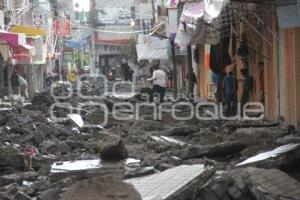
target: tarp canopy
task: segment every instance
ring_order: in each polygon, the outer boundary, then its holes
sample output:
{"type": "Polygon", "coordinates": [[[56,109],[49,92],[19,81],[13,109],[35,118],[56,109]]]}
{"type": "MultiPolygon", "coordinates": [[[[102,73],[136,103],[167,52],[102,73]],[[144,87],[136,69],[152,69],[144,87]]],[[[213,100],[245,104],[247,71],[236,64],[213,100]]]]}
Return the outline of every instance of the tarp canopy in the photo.
{"type": "Polygon", "coordinates": [[[228,0],[203,0],[198,2],[185,2],[183,10],[180,20],[180,24],[176,35],[175,42],[179,47],[184,47],[190,44],[218,44],[220,37],[220,32],[219,32],[222,22],[220,15],[228,0]]]}
{"type": "Polygon", "coordinates": [[[162,39],[157,37],[146,35],[144,35],[140,34],[138,38],[138,44],[136,45],[138,60],[147,60],[158,59],[162,60],[169,59],[171,54],[171,45],[169,40],[167,39],[162,39]]]}
{"type": "Polygon", "coordinates": [[[89,36],[82,38],[78,40],[74,39],[70,40],[64,40],[64,44],[69,48],[78,49],[88,49],[90,45],[90,36],[89,36]]]}

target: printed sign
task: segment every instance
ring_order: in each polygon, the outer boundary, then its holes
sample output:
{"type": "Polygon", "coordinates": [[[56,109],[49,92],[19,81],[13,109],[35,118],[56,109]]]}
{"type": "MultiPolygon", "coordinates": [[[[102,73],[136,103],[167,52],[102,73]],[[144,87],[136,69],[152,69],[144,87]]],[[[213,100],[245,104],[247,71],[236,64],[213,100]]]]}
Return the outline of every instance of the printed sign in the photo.
{"type": "Polygon", "coordinates": [[[55,23],[55,25],[56,35],[61,36],[66,36],[70,35],[71,31],[71,29],[70,20],[59,20],[57,19],[55,23]]]}
{"type": "Polygon", "coordinates": [[[38,7],[34,9],[32,13],[33,26],[38,27],[39,27],[44,25],[44,14],[42,9],[38,7]]]}

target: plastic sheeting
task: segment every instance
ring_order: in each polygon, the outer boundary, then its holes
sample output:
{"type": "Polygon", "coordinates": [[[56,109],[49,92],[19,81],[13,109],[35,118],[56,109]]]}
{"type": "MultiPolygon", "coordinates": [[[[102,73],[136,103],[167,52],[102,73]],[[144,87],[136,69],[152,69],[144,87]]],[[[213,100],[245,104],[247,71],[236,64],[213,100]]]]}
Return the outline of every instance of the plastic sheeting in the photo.
{"type": "Polygon", "coordinates": [[[223,9],[226,5],[228,1],[226,0],[204,0],[199,2],[186,2],[184,6],[182,14],[180,20],[181,24],[179,26],[176,37],[175,42],[178,46],[182,48],[190,44],[218,44],[220,37],[220,29],[222,20],[220,16],[223,9]]]}
{"type": "Polygon", "coordinates": [[[88,36],[89,37],[85,37],[78,40],[73,39],[71,40],[64,40],[64,44],[69,48],[78,49],[88,49],[90,46],[90,37],[88,36]]]}
{"type": "Polygon", "coordinates": [[[169,40],[167,39],[159,39],[161,38],[145,35],[140,34],[138,40],[138,45],[136,45],[137,51],[138,60],[158,59],[162,60],[171,58],[170,57],[171,51],[171,45],[169,40]]]}

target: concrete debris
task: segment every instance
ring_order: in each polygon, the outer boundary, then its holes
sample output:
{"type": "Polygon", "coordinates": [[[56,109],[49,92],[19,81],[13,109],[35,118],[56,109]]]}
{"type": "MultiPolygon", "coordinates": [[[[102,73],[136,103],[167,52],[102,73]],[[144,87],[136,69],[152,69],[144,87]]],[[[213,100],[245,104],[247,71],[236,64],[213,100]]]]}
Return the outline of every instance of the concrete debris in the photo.
{"type": "Polygon", "coordinates": [[[201,199],[214,200],[224,199],[243,200],[271,200],[284,199],[293,200],[300,199],[300,183],[296,180],[292,178],[285,173],[277,169],[269,169],[269,170],[258,168],[254,168],[251,167],[242,169],[229,171],[225,173],[222,173],[209,180],[209,181],[202,189],[198,191],[197,198],[201,199]]]}
{"type": "Polygon", "coordinates": [[[289,135],[287,136],[286,136],[282,138],[277,139],[276,141],[277,143],[282,145],[289,144],[295,144],[300,143],[300,135],[289,135]]]}
{"type": "Polygon", "coordinates": [[[204,174],[206,175],[209,170],[205,169],[204,165],[183,165],[165,171],[161,173],[148,176],[141,178],[132,179],[126,180],[126,182],[132,184],[134,187],[140,194],[143,200],[150,200],[159,199],[163,200],[170,199],[181,199],[179,197],[184,193],[187,188],[186,185],[193,183],[194,185],[193,181],[202,176],[205,177],[204,174]]]}
{"type": "MultiPolygon", "coordinates": [[[[161,120],[153,119],[154,107],[150,104],[140,107],[138,118],[125,121],[114,119],[112,111],[113,106],[120,102],[130,102],[134,104],[142,101],[137,95],[131,98],[123,93],[89,101],[89,103],[102,103],[107,109],[94,106],[83,106],[88,102],[77,96],[77,87],[73,87],[73,97],[65,99],[53,99],[49,92],[38,93],[32,100],[32,104],[16,109],[9,107],[0,108],[0,199],[8,200],[23,199],[47,200],[72,199],[125,199],[210,200],[257,200],[274,199],[279,200],[298,198],[295,188],[285,186],[294,193],[287,194],[280,190],[284,186],[279,184],[275,188],[277,174],[283,177],[285,181],[298,187],[300,176],[299,170],[300,148],[298,136],[294,130],[292,135],[286,135],[292,131],[281,128],[273,123],[262,121],[255,122],[204,121],[194,119],[179,122],[172,118],[172,112],[164,112],[161,120]],[[57,117],[65,120],[57,120],[51,117],[49,111],[51,106],[54,102],[59,103],[68,103],[76,112],[70,113],[68,106],[53,108],[53,114],[57,117]],[[265,182],[270,169],[272,173],[272,185],[266,187],[265,182]],[[250,164],[259,168],[245,168],[250,164]],[[107,116],[108,120],[107,124],[102,123],[107,116]],[[124,180],[131,182],[133,186],[126,184],[124,180]],[[285,145],[278,148],[278,144],[285,145]],[[275,151],[267,152],[271,149],[275,151]]],[[[86,95],[104,94],[103,90],[86,81],[82,84],[81,92],[86,95]]],[[[54,90],[54,96],[67,96],[71,90],[72,85],[59,84],[54,90]]],[[[182,105],[176,108],[181,110],[183,115],[189,114],[189,109],[182,105]]],[[[126,116],[133,114],[125,105],[123,111],[119,113],[126,116]]]]}
{"type": "Polygon", "coordinates": [[[128,156],[128,154],[124,144],[120,137],[116,135],[108,135],[103,138],[103,140],[97,145],[99,145],[98,147],[100,155],[103,160],[111,160],[109,161],[121,160],[126,159],[128,156]]]}
{"type": "Polygon", "coordinates": [[[66,161],[56,162],[52,164],[51,169],[51,173],[57,173],[69,171],[74,171],[89,170],[98,169],[101,167],[101,163],[100,159],[96,160],[86,160],[70,161],[66,161]]]}
{"type": "Polygon", "coordinates": [[[81,116],[77,114],[68,114],[70,115],[66,115],[79,127],[82,128],[84,125],[84,123],[81,116]]]}
{"type": "Polygon", "coordinates": [[[197,158],[206,157],[211,158],[218,157],[222,157],[234,154],[237,154],[247,147],[244,143],[238,142],[225,142],[213,145],[198,146],[186,147],[185,149],[179,150],[178,154],[178,158],[179,157],[183,159],[197,158]]]}
{"type": "Polygon", "coordinates": [[[29,196],[21,192],[18,192],[15,196],[15,200],[31,200],[33,199],[29,196]]]}
{"type": "Polygon", "coordinates": [[[200,128],[198,126],[194,125],[184,125],[182,126],[173,128],[169,133],[171,136],[186,136],[190,134],[195,133],[200,131],[200,128]]]}
{"type": "Polygon", "coordinates": [[[122,180],[115,177],[106,176],[104,177],[98,177],[81,181],[72,185],[62,196],[62,200],[80,200],[84,199],[93,200],[100,200],[98,199],[105,200],[117,199],[128,200],[139,200],[143,199],[140,196],[132,186],[123,182],[122,180]]]}
{"type": "Polygon", "coordinates": [[[289,145],[284,145],[277,148],[271,151],[266,152],[259,154],[256,156],[250,158],[236,165],[239,166],[240,166],[252,163],[257,162],[271,158],[274,158],[282,154],[287,153],[296,149],[300,147],[300,144],[287,144],[289,145]]]}
{"type": "Polygon", "coordinates": [[[164,143],[164,142],[173,144],[183,146],[187,145],[186,143],[175,139],[170,137],[164,136],[151,136],[151,139],[155,140],[156,142],[160,142],[164,143]]]}

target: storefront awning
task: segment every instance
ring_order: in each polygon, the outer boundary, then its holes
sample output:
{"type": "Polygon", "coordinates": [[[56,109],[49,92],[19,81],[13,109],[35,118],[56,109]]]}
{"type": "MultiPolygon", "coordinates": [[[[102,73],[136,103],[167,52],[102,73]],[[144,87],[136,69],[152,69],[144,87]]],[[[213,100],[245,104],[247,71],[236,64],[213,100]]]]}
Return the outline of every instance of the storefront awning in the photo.
{"type": "Polygon", "coordinates": [[[16,46],[12,46],[12,56],[13,64],[32,64],[32,57],[35,55],[36,51],[33,45],[32,39],[27,38],[26,40],[26,44],[24,44],[16,46]]]}
{"type": "Polygon", "coordinates": [[[6,42],[10,45],[14,46],[26,44],[26,35],[21,33],[17,33],[2,31],[0,31],[0,39],[6,42]]]}
{"type": "Polygon", "coordinates": [[[45,36],[47,35],[47,31],[44,29],[35,28],[31,27],[16,25],[11,29],[11,32],[18,33],[23,33],[27,35],[28,36],[45,36]]]}

